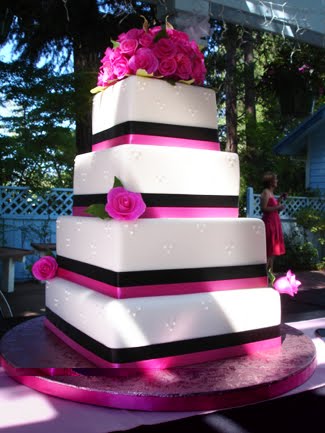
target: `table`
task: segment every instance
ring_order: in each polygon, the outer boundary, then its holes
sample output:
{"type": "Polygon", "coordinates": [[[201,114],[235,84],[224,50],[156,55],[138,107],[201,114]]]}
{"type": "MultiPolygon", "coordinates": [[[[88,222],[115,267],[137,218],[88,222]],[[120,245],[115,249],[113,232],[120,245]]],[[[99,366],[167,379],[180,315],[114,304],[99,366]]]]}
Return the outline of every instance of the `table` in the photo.
{"type": "Polygon", "coordinates": [[[2,276],[1,287],[1,291],[9,293],[14,292],[15,270],[15,261],[24,262],[27,255],[33,254],[33,250],[20,249],[16,248],[4,247],[0,247],[0,258],[3,263],[2,276]]]}
{"type": "Polygon", "coordinates": [[[56,244],[54,243],[31,243],[31,245],[40,255],[42,257],[48,254],[49,252],[57,250],[56,249],[56,244]]]}
{"type": "Polygon", "coordinates": [[[254,405],[217,412],[203,413],[196,412],[168,413],[131,411],[103,408],[66,401],[44,395],[18,384],[5,375],[4,371],[0,369],[0,405],[1,409],[0,426],[0,432],[5,433],[57,433],[63,431],[70,433],[104,433],[131,430],[135,433],[151,433],[187,431],[225,433],[243,433],[294,432],[298,433],[307,432],[314,433],[324,431],[324,421],[320,403],[325,395],[325,343],[314,335],[314,330],[319,327],[325,327],[325,317],[306,321],[287,323],[300,330],[313,339],[317,352],[318,366],[313,376],[304,384],[281,397],[254,405]],[[310,427],[303,426],[302,417],[305,417],[305,423],[310,427]],[[313,416],[313,427],[309,413],[313,416]],[[285,430],[280,427],[286,425],[285,430]]]}

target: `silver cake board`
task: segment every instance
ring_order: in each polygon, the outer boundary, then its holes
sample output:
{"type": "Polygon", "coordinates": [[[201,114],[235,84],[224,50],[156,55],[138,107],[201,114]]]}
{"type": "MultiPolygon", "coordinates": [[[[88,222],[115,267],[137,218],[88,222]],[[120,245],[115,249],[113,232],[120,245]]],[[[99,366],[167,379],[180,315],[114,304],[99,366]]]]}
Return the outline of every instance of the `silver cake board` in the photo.
{"type": "Polygon", "coordinates": [[[118,374],[112,369],[100,369],[74,351],[44,327],[44,317],[39,317],[27,321],[15,327],[6,333],[0,342],[0,360],[7,374],[20,383],[42,393],[77,402],[113,408],[148,411],[194,411],[227,409],[267,400],[283,394],[304,383],[313,373],[316,367],[316,353],[314,345],[310,339],[300,331],[287,325],[281,325],[282,347],[245,356],[211,362],[161,370],[133,371],[127,370],[118,374]]]}

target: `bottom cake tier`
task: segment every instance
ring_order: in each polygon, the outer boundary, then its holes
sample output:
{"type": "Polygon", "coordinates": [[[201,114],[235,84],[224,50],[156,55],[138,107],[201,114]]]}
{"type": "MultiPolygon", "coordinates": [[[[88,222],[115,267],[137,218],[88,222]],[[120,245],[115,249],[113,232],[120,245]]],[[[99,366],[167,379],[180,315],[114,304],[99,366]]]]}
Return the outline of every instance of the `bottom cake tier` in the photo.
{"type": "Polygon", "coordinates": [[[126,299],[115,299],[79,285],[60,278],[55,278],[47,283],[46,292],[46,326],[67,344],[98,366],[116,368],[165,368],[209,361],[252,353],[256,351],[281,346],[280,328],[281,312],[279,294],[271,288],[259,288],[168,296],[160,296],[126,299]]]}

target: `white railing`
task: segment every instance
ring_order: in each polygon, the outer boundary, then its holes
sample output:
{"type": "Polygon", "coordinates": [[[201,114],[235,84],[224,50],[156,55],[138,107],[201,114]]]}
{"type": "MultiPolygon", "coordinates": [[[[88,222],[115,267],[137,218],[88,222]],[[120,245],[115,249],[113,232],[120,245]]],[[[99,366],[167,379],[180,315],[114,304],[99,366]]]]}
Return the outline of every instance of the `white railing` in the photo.
{"type": "MultiPolygon", "coordinates": [[[[308,197],[292,196],[288,196],[288,197],[283,204],[285,205],[285,209],[280,212],[280,217],[282,221],[295,221],[295,215],[297,211],[303,208],[308,207],[325,212],[325,198],[319,197],[308,197]]],[[[260,194],[254,194],[253,188],[249,187],[246,193],[246,217],[252,217],[261,218],[260,203],[260,194]]]]}
{"type": "MultiPolygon", "coordinates": [[[[20,187],[2,186],[0,189],[0,246],[31,249],[31,242],[47,243],[48,242],[56,243],[56,220],[59,215],[72,215],[73,194],[72,189],[52,189],[46,193],[42,194],[33,193],[28,187],[20,187]]],[[[25,280],[31,277],[29,271],[25,268],[36,260],[37,256],[31,255],[26,258],[26,265],[16,262],[15,271],[15,278],[18,280],[25,280]]]]}

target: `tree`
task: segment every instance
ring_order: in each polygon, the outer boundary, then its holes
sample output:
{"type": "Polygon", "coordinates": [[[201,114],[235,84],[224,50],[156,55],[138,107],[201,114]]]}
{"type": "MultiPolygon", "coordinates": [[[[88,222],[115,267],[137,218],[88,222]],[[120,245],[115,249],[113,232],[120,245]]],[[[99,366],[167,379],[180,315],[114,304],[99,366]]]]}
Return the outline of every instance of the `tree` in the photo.
{"type": "Polygon", "coordinates": [[[3,163],[0,172],[0,185],[12,184],[22,186],[29,186],[34,190],[51,187],[72,187],[72,168],[75,151],[73,108],[71,96],[73,92],[72,75],[55,76],[47,67],[37,68],[27,65],[20,60],[11,64],[0,63],[0,81],[4,84],[1,90],[1,99],[3,108],[0,120],[0,156],[3,163]]]}
{"type": "Polygon", "coordinates": [[[237,152],[238,141],[237,130],[237,90],[236,81],[237,63],[236,56],[238,36],[238,28],[236,25],[227,23],[227,29],[226,29],[224,42],[226,50],[226,74],[225,78],[226,108],[226,118],[227,136],[226,151],[233,152],[237,152]]]}
{"type": "Polygon", "coordinates": [[[145,14],[149,21],[154,18],[154,6],[135,1],[123,2],[108,0],[71,0],[67,1],[49,0],[2,0],[0,7],[0,16],[2,32],[0,36],[0,45],[10,41],[14,43],[16,51],[20,53],[20,59],[35,65],[41,58],[46,58],[52,68],[57,67],[62,70],[72,61],[74,76],[74,95],[76,130],[76,144],[78,153],[83,153],[91,150],[91,97],[89,90],[96,85],[96,78],[100,62],[106,48],[118,34],[132,27],[138,27],[142,25],[141,14],[145,14]]]}

